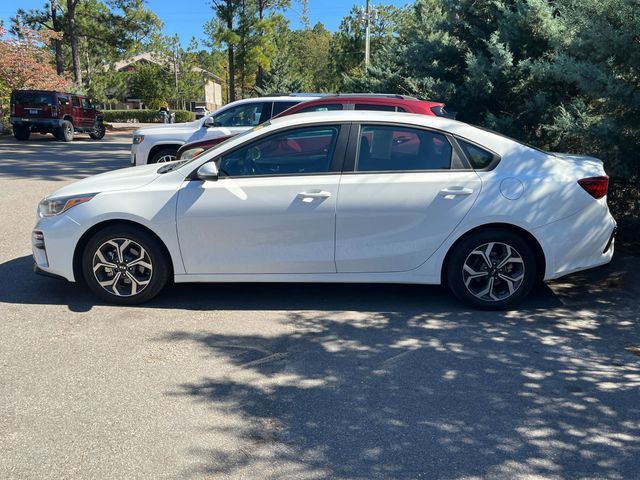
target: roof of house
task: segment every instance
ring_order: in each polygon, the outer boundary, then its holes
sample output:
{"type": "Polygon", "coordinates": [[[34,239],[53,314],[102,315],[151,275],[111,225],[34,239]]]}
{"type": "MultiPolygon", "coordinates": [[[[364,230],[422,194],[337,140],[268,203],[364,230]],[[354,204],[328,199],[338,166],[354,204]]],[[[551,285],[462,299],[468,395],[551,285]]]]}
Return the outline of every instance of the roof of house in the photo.
{"type": "MultiPolygon", "coordinates": [[[[128,67],[138,63],[152,63],[164,67],[170,67],[171,63],[169,59],[160,57],[150,52],[143,52],[145,53],[138,54],[132,57],[117,62],[113,65],[117,71],[121,71],[128,67]]],[[[193,67],[193,71],[203,74],[221,84],[224,82],[223,79],[213,73],[196,66],[193,67]]]]}

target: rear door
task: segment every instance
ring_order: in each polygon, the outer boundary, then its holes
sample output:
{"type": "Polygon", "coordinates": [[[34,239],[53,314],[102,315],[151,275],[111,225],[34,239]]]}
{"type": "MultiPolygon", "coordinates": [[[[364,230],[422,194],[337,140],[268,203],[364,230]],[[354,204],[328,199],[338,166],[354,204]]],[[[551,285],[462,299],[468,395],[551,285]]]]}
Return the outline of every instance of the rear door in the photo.
{"type": "Polygon", "coordinates": [[[53,112],[57,108],[56,95],[51,92],[29,91],[18,91],[13,94],[12,99],[14,106],[14,116],[26,119],[51,118],[53,112]]]}
{"type": "Polygon", "coordinates": [[[404,125],[384,124],[363,124],[352,127],[347,164],[341,180],[338,199],[336,223],[336,264],[338,272],[393,272],[414,270],[427,260],[452,232],[472,207],[481,189],[481,180],[474,170],[466,169],[449,138],[443,133],[404,125]]]}
{"type": "Polygon", "coordinates": [[[87,97],[81,97],[82,115],[83,127],[90,127],[94,125],[94,121],[95,111],[90,101],[87,97]]]}

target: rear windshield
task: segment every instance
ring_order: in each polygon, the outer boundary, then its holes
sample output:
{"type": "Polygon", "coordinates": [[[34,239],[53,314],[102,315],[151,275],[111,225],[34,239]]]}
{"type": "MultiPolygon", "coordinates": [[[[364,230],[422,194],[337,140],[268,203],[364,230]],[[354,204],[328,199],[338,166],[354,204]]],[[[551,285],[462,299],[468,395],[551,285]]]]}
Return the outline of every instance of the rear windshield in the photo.
{"type": "Polygon", "coordinates": [[[55,105],[55,95],[51,93],[43,92],[37,92],[25,91],[23,92],[15,92],[12,96],[12,102],[16,104],[44,105],[55,105]]]}

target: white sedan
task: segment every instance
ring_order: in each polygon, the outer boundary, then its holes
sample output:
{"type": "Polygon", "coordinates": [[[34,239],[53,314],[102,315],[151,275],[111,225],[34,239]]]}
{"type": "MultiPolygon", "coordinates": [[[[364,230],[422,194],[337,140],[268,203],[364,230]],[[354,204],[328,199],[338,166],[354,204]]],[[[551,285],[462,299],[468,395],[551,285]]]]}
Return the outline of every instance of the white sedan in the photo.
{"type": "Polygon", "coordinates": [[[84,281],[100,299],[130,305],[153,299],[171,278],[176,282],[336,282],[446,284],[462,300],[478,308],[506,308],[526,296],[535,283],[607,263],[612,259],[615,224],[606,204],[608,180],[601,161],[590,157],[543,152],[492,132],[444,118],[397,113],[345,111],[302,114],[279,118],[231,139],[189,161],[135,167],[94,176],[64,187],[46,198],[39,204],[39,217],[32,239],[36,270],[74,281],[84,281]]]}

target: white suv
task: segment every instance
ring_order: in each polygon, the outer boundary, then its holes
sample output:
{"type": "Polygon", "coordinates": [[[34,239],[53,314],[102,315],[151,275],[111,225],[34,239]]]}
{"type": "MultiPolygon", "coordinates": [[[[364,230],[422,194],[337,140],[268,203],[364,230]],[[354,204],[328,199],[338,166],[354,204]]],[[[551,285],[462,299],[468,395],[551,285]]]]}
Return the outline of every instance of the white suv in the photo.
{"type": "Polygon", "coordinates": [[[230,103],[217,111],[193,122],[177,124],[170,124],[141,128],[133,132],[133,143],[131,153],[131,165],[140,165],[154,163],[161,163],[175,160],[177,151],[183,144],[191,142],[238,134],[266,121],[298,103],[316,98],[309,96],[291,96],[266,97],[245,99],[230,103]]]}

